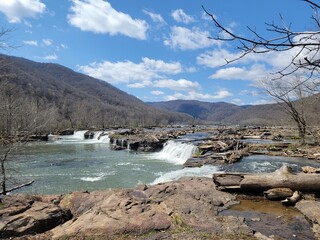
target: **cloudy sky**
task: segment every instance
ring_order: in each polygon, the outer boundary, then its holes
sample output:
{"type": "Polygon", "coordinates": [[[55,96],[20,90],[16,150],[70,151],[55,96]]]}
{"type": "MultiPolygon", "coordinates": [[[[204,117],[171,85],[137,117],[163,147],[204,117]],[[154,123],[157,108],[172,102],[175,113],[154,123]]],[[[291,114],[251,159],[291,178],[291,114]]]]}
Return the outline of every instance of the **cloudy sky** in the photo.
{"type": "Polygon", "coordinates": [[[248,25],[267,37],[273,36],[266,32],[266,22],[281,24],[280,13],[288,25],[292,24],[292,29],[302,31],[312,29],[311,8],[301,0],[242,0],[190,0],[186,1],[170,0],[153,1],[141,0],[28,0],[0,0],[0,27],[7,29],[14,29],[6,41],[18,47],[1,53],[28,58],[34,61],[58,63],[74,70],[108,82],[116,87],[145,101],[162,101],[180,99],[192,99],[211,102],[224,101],[240,105],[249,104],[260,104],[269,101],[255,86],[255,82],[280,69],[290,58],[290,53],[284,53],[250,56],[235,63],[225,65],[225,59],[229,60],[238,56],[237,48],[229,42],[221,42],[208,38],[217,36],[218,33],[211,20],[203,11],[201,4],[217,18],[220,22],[234,33],[249,37],[248,25]]]}

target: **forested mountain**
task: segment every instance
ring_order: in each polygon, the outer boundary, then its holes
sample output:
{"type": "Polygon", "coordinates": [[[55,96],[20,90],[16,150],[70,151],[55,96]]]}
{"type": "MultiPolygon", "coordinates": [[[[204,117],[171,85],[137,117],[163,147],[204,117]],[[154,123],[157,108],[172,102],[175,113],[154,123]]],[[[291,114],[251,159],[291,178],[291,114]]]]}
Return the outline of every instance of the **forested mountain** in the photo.
{"type": "Polygon", "coordinates": [[[227,117],[231,116],[236,113],[241,111],[250,106],[238,106],[234,104],[222,102],[213,103],[209,102],[204,102],[193,100],[172,100],[174,101],[158,102],[149,102],[150,105],[158,108],[176,112],[186,113],[192,116],[196,119],[204,120],[215,123],[219,123],[224,121],[227,117]]]}
{"type": "MultiPolygon", "coordinates": [[[[271,125],[294,125],[296,124],[291,115],[287,111],[288,107],[283,103],[279,104],[276,103],[272,104],[257,105],[251,106],[228,117],[224,119],[224,123],[229,124],[239,124],[244,125],[248,124],[271,125]]],[[[319,116],[320,118],[320,107],[319,103],[320,95],[315,93],[315,95],[302,99],[292,102],[293,106],[300,113],[298,114],[303,114],[304,117],[308,126],[320,126],[319,116]]]]}
{"type": "MultiPolygon", "coordinates": [[[[209,123],[220,124],[258,125],[294,125],[295,123],[290,116],[286,113],[284,105],[276,103],[272,104],[239,106],[233,104],[221,102],[213,103],[190,100],[173,100],[175,101],[157,102],[151,102],[147,104],[162,109],[190,114],[195,118],[209,123]]],[[[302,105],[303,107],[304,114],[309,125],[320,125],[319,117],[320,109],[319,101],[320,95],[314,95],[303,100],[303,104],[299,101],[295,102],[299,109],[302,105]]]]}
{"type": "MultiPolygon", "coordinates": [[[[4,55],[0,55],[0,81],[2,93],[2,97],[7,97],[11,94],[16,99],[23,98],[22,102],[34,105],[39,116],[41,109],[51,109],[50,113],[50,118],[55,118],[51,121],[51,128],[80,128],[118,126],[143,126],[178,123],[185,123],[191,121],[191,117],[182,113],[175,113],[154,108],[146,104],[137,98],[126,93],[114,87],[106,82],[81,74],[60,65],[47,63],[38,63],[26,59],[8,56],[4,55]],[[8,94],[9,89],[12,93],[8,94]]],[[[20,104],[16,104],[17,109],[20,104]]],[[[3,107],[2,112],[6,112],[3,107]]]]}
{"type": "MultiPolygon", "coordinates": [[[[233,104],[221,102],[213,103],[190,100],[179,100],[146,104],[137,98],[122,91],[105,82],[73,71],[61,65],[35,62],[22,58],[0,55],[0,131],[11,131],[11,129],[17,129],[24,132],[31,123],[33,129],[40,132],[70,128],[103,128],[113,126],[139,126],[162,125],[178,123],[194,123],[205,122],[215,124],[253,124],[282,125],[295,124],[284,111],[283,105],[275,104],[248,106],[238,106],[233,104]]],[[[319,96],[315,95],[304,100],[303,106],[308,124],[319,125],[318,115],[320,111],[319,96]]]]}

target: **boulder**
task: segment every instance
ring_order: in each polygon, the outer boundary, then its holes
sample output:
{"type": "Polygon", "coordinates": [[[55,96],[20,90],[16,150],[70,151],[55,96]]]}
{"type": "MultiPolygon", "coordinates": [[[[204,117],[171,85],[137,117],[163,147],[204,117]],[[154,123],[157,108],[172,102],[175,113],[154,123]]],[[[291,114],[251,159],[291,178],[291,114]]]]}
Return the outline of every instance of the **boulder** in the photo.
{"type": "Polygon", "coordinates": [[[57,202],[57,198],[50,198],[50,201],[46,198],[24,195],[16,194],[18,195],[9,195],[2,198],[2,203],[3,205],[0,210],[0,215],[1,219],[0,224],[0,238],[4,238],[9,237],[26,235],[27,234],[31,234],[31,235],[45,232],[51,229],[60,224],[61,224],[72,218],[71,212],[69,210],[63,209],[55,204],[57,202]]]}

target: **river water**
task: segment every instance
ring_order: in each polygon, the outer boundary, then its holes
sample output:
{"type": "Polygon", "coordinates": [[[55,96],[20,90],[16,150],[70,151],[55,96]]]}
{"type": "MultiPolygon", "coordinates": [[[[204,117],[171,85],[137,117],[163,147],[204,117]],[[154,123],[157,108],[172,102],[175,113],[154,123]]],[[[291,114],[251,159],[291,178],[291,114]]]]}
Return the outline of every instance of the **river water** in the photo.
{"type": "Polygon", "coordinates": [[[108,135],[102,136],[98,133],[94,139],[84,140],[84,131],[78,131],[73,135],[56,138],[52,135],[52,140],[47,142],[33,143],[20,146],[10,155],[9,168],[14,169],[10,172],[9,183],[9,187],[33,180],[35,181],[31,186],[25,187],[18,191],[39,194],[61,194],[76,191],[89,191],[116,188],[132,188],[141,183],[150,184],[154,184],[178,179],[184,176],[200,176],[211,177],[213,173],[222,171],[235,172],[270,172],[275,170],[281,166],[284,162],[288,162],[296,169],[301,165],[320,166],[320,164],[313,161],[309,161],[304,159],[261,156],[254,156],[246,157],[241,161],[235,164],[223,167],[213,166],[204,166],[200,168],[183,168],[182,165],[192,154],[196,149],[195,145],[183,143],[183,140],[189,140],[193,138],[203,137],[198,134],[185,136],[184,139],[176,141],[168,141],[162,151],[157,153],[139,153],[127,150],[117,151],[111,150],[108,135]]]}
{"type": "Polygon", "coordinates": [[[60,137],[47,142],[31,143],[20,146],[10,155],[9,164],[10,169],[9,186],[13,186],[33,180],[35,181],[31,186],[25,187],[18,191],[39,194],[60,194],[75,191],[87,191],[115,188],[131,188],[142,183],[149,184],[172,180],[185,176],[206,176],[210,177],[212,173],[216,171],[218,167],[209,166],[199,169],[183,169],[182,165],[194,151],[196,147],[191,144],[184,144],[177,142],[168,142],[162,152],[156,153],[139,153],[127,150],[117,151],[112,150],[110,145],[108,136],[86,140],[83,135],[85,131],[78,131],[74,135],[60,137]]]}

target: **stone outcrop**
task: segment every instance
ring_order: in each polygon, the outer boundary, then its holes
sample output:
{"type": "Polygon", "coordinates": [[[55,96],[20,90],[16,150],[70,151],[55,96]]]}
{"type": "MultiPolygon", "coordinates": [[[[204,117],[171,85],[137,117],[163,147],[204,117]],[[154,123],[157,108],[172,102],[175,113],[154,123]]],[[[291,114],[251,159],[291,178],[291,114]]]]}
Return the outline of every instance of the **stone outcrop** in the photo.
{"type": "Polygon", "coordinates": [[[214,164],[230,164],[234,163],[238,161],[245,155],[247,155],[246,144],[238,140],[232,139],[234,140],[209,140],[204,141],[203,143],[199,144],[197,153],[195,154],[189,159],[184,163],[184,167],[197,167],[205,165],[214,164]]]}
{"type": "Polygon", "coordinates": [[[57,239],[64,236],[79,237],[119,236],[121,234],[140,235],[155,231],[196,232],[203,231],[207,233],[220,234],[236,234],[240,232],[250,236],[254,233],[244,224],[244,219],[230,216],[218,216],[218,212],[230,205],[234,203],[235,197],[231,194],[220,192],[215,189],[211,179],[203,178],[188,178],[173,182],[151,186],[141,185],[134,189],[121,189],[106,191],[93,192],[89,193],[77,192],[67,195],[61,200],[60,207],[70,209],[75,218],[59,226],[52,230],[53,238],[57,239]]]}
{"type": "Polygon", "coordinates": [[[1,199],[0,218],[0,238],[19,236],[30,234],[32,235],[45,232],[60,224],[61,224],[72,218],[71,211],[64,209],[57,205],[59,201],[59,197],[39,197],[18,194],[16,195],[12,195],[6,196],[1,199]]]}
{"type": "Polygon", "coordinates": [[[171,139],[176,139],[178,136],[186,134],[186,130],[157,130],[137,129],[132,129],[124,131],[119,131],[109,136],[111,144],[113,144],[113,149],[117,150],[128,149],[136,151],[145,152],[156,152],[162,149],[165,142],[171,139]]]}

